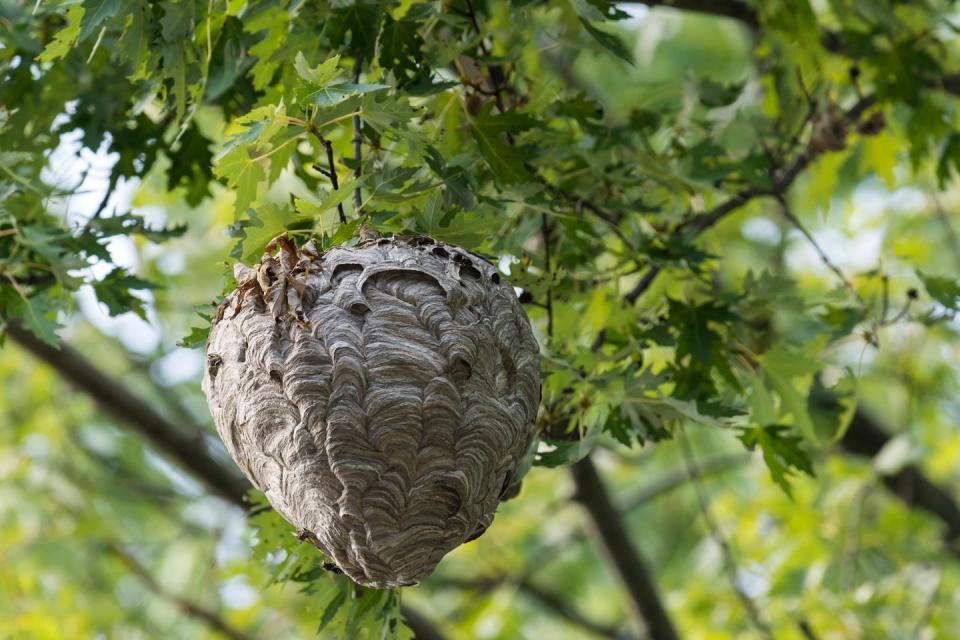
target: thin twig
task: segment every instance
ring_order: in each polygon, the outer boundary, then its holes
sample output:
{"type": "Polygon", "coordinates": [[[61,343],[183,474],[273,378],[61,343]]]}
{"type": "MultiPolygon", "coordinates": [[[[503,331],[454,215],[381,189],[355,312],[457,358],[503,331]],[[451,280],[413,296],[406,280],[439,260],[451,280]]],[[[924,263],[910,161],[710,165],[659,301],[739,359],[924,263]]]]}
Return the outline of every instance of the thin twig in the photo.
{"type": "MultiPolygon", "coordinates": [[[[736,211],[755,198],[785,193],[797,178],[824,150],[809,147],[795,157],[791,163],[775,174],[772,186],[768,187],[755,186],[746,188],[711,210],[688,218],[675,227],[672,233],[675,237],[687,232],[696,235],[710,228],[732,212],[736,211]]],[[[843,116],[848,131],[876,101],[874,96],[868,95],[857,101],[843,116]]],[[[632,290],[623,297],[628,304],[635,302],[652,284],[661,269],[654,265],[632,290]]]]}
{"type": "Polygon", "coordinates": [[[662,267],[653,264],[644,274],[635,286],[623,297],[628,305],[632,305],[652,284],[653,281],[660,272],[662,267]]]}
{"type": "Polygon", "coordinates": [[[553,311],[552,271],[551,250],[551,227],[547,219],[546,214],[541,213],[541,233],[544,246],[545,277],[547,285],[546,292],[546,302],[545,306],[547,317],[547,332],[548,342],[552,342],[554,330],[553,311]]]}
{"type": "Polygon", "coordinates": [[[876,480],[871,477],[857,492],[855,497],[856,503],[856,511],[851,507],[847,520],[848,525],[855,519],[853,531],[849,533],[849,526],[845,527],[843,544],[845,556],[844,567],[844,581],[847,588],[852,589],[856,583],[858,571],[860,553],[862,546],[862,536],[867,502],[876,486],[876,480]]]}
{"type": "Polygon", "coordinates": [[[740,600],[750,622],[762,636],[769,639],[773,638],[772,630],[762,615],[756,603],[743,589],[740,583],[738,566],[731,546],[721,530],[719,524],[713,516],[709,499],[704,488],[700,482],[692,448],[685,434],[682,429],[678,431],[677,438],[683,458],[687,467],[691,482],[696,493],[703,520],[707,527],[711,537],[720,549],[724,568],[732,588],[740,600]]]}
{"type": "Polygon", "coordinates": [[[749,453],[738,453],[713,457],[701,461],[692,467],[688,465],[665,473],[660,477],[640,488],[620,501],[620,508],[625,512],[631,511],[671,491],[683,486],[693,478],[701,480],[709,476],[724,473],[738,468],[750,463],[753,458],[749,453]]]}
{"type": "MultiPolygon", "coordinates": [[[[498,65],[486,64],[490,77],[490,81],[496,106],[501,113],[506,111],[504,100],[502,96],[502,91],[505,78],[502,70],[498,65]]],[[[480,39],[478,46],[483,57],[490,57],[491,52],[487,47],[483,39],[483,35],[472,0],[465,0],[467,10],[466,14],[480,39]]],[[[507,138],[512,142],[512,137],[508,133],[507,138]]]]}
{"type": "Polygon", "coordinates": [[[931,198],[934,204],[934,209],[938,219],[943,227],[949,242],[950,249],[956,266],[960,269],[960,239],[943,206],[936,193],[931,193],[931,198]]]}
{"type": "Polygon", "coordinates": [[[929,623],[932,617],[941,593],[943,570],[937,572],[934,586],[930,593],[926,603],[917,622],[913,635],[914,638],[922,638],[924,630],[929,623]]]}
{"type": "MultiPolygon", "coordinates": [[[[353,137],[352,138],[354,157],[356,163],[355,174],[356,179],[353,197],[355,209],[355,215],[358,217],[362,215],[362,196],[360,183],[360,179],[362,172],[362,121],[359,111],[353,115],[352,120],[353,137]]],[[[354,61],[353,72],[353,82],[358,85],[362,69],[362,56],[358,53],[354,61]]]]}
{"type": "Polygon", "coordinates": [[[619,227],[619,222],[618,217],[605,210],[593,202],[578,195],[572,194],[552,184],[546,179],[539,175],[547,190],[569,202],[574,206],[575,210],[584,209],[595,215],[598,219],[607,224],[610,229],[618,236],[628,249],[634,252],[638,251],[636,246],[623,232],[619,227]]]}
{"type": "Polygon", "coordinates": [[[143,564],[131,554],[112,542],[106,542],[105,546],[109,551],[120,559],[153,593],[177,606],[184,614],[200,619],[213,630],[231,640],[249,640],[250,636],[234,628],[215,612],[203,606],[188,599],[170,592],[158,583],[143,564]]]}
{"type": "MultiPolygon", "coordinates": [[[[503,574],[489,577],[471,578],[443,577],[431,578],[431,584],[438,587],[473,591],[475,596],[484,597],[503,587],[514,587],[518,593],[529,598],[573,626],[579,627],[590,634],[615,640],[625,640],[631,636],[624,630],[594,620],[582,614],[576,607],[555,592],[535,584],[524,574],[515,575],[503,574]]],[[[471,603],[476,603],[475,599],[471,598],[471,603]]]]}
{"type": "Polygon", "coordinates": [[[773,195],[780,206],[783,215],[807,240],[818,254],[822,262],[836,275],[843,285],[857,300],[864,309],[870,308],[843,273],[841,269],[832,261],[810,232],[795,215],[787,203],[783,193],[778,192],[773,195]]]}
{"type": "MultiPolygon", "coordinates": [[[[307,124],[309,132],[316,137],[325,150],[329,168],[328,172],[324,172],[329,179],[333,188],[335,191],[339,189],[339,182],[336,170],[332,143],[322,135],[317,127],[311,123],[307,124]]],[[[346,224],[346,216],[341,202],[337,206],[339,220],[341,224],[346,224]]]]}

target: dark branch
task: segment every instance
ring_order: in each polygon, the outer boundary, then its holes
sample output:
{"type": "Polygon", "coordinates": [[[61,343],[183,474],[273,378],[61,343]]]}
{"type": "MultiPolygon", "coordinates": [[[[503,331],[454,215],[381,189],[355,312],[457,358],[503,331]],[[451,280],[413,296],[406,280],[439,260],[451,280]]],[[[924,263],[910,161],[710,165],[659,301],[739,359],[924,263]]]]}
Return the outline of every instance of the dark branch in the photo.
{"type": "MultiPolygon", "coordinates": [[[[222,465],[203,448],[198,446],[194,437],[184,433],[147,403],[119,381],[109,377],[92,364],[81,354],[64,343],[59,348],[51,347],[17,324],[11,323],[6,326],[6,335],[36,357],[49,365],[76,388],[92,397],[103,411],[145,438],[186,471],[203,482],[209,490],[241,508],[247,509],[245,495],[251,487],[247,480],[233,470],[222,465]]],[[[403,615],[408,620],[418,639],[427,640],[444,640],[444,635],[434,628],[424,616],[407,607],[403,607],[403,615]]]]}
{"type": "Polygon", "coordinates": [[[642,4],[651,8],[664,7],[722,17],[730,18],[742,22],[753,30],[759,29],[759,20],[755,11],[744,3],[737,0],[665,0],[661,1],[653,0],[624,0],[623,4],[642,4]]]}
{"type": "Polygon", "coordinates": [[[188,599],[170,592],[160,585],[143,565],[132,555],[114,543],[107,543],[106,548],[115,555],[136,575],[141,579],[152,592],[173,604],[185,614],[203,621],[206,625],[223,636],[231,640],[249,640],[250,636],[234,628],[215,612],[203,606],[188,599]]]}
{"type": "Polygon", "coordinates": [[[150,405],[117,380],[110,378],[91,363],[81,354],[64,343],[57,349],[43,342],[15,322],[6,326],[7,336],[38,358],[49,365],[76,388],[92,397],[105,413],[124,423],[149,441],[169,458],[198,479],[212,492],[241,507],[245,507],[244,496],[250,487],[247,481],[238,473],[216,463],[205,449],[197,444],[198,434],[189,434],[170,422],[150,405]]]}
{"type": "Polygon", "coordinates": [[[547,218],[546,214],[541,214],[541,234],[544,247],[544,275],[547,279],[546,300],[545,306],[547,318],[547,335],[548,341],[552,341],[554,330],[553,305],[552,269],[551,252],[551,233],[552,229],[550,223],[547,218]]]}
{"type": "Polygon", "coordinates": [[[401,605],[401,613],[407,625],[413,631],[416,640],[446,640],[444,635],[440,631],[434,627],[432,623],[416,610],[406,605],[401,605]]]}
{"type": "Polygon", "coordinates": [[[524,581],[518,585],[520,591],[557,616],[565,619],[571,623],[595,635],[613,640],[624,640],[626,635],[618,629],[594,621],[586,617],[575,608],[552,592],[535,585],[528,581],[524,581]]]}
{"type": "MultiPolygon", "coordinates": [[[[311,122],[309,128],[310,133],[316,137],[325,151],[329,169],[325,171],[321,170],[324,175],[329,178],[332,186],[335,191],[339,189],[339,183],[338,176],[336,171],[334,154],[331,141],[325,138],[315,126],[311,122]]],[[[339,220],[341,224],[346,224],[346,218],[342,203],[341,201],[337,206],[339,220]]]]}
{"type": "MultiPolygon", "coordinates": [[[[960,539],[960,506],[948,490],[939,486],[926,477],[920,469],[914,465],[907,465],[895,473],[882,476],[882,482],[894,495],[911,507],[916,507],[924,510],[936,517],[945,525],[944,539],[953,554],[960,556],[960,549],[957,544],[960,539]]],[[[864,410],[857,410],[849,427],[841,441],[842,447],[850,453],[862,456],[873,457],[889,442],[890,437],[864,410]]]]}
{"type": "Polygon", "coordinates": [[[655,640],[676,640],[678,636],[663,605],[650,572],[627,533],[619,512],[614,505],[591,459],[587,457],[570,467],[576,488],[574,499],[582,505],[590,515],[611,562],[623,581],[634,604],[645,622],[650,636],[655,640]]]}
{"type": "MultiPolygon", "coordinates": [[[[353,135],[352,140],[354,155],[356,166],[355,170],[356,184],[353,195],[355,210],[355,216],[359,217],[362,213],[362,195],[359,181],[362,173],[362,120],[358,112],[352,118],[352,125],[353,135]]],[[[362,57],[358,54],[354,61],[353,72],[353,80],[355,84],[359,83],[362,67],[362,57]]]]}
{"type": "Polygon", "coordinates": [[[556,593],[532,583],[523,571],[519,576],[506,574],[470,579],[443,577],[431,578],[431,585],[473,590],[480,597],[486,596],[500,587],[508,586],[515,587],[520,594],[524,595],[559,617],[591,634],[615,640],[625,640],[630,636],[626,632],[586,617],[567,601],[556,593]]]}
{"type": "MultiPolygon", "coordinates": [[[[490,76],[491,92],[494,98],[498,111],[502,113],[507,109],[502,95],[506,84],[506,79],[504,71],[499,65],[493,64],[487,64],[488,72],[490,76]]],[[[491,52],[487,47],[483,39],[483,33],[472,0],[465,0],[467,10],[466,15],[469,19],[475,31],[480,38],[478,45],[478,50],[482,57],[489,58],[491,52]]],[[[509,133],[506,138],[512,143],[512,137],[509,133]]]]}
{"type": "MultiPolygon", "coordinates": [[[[674,229],[673,235],[688,233],[696,235],[710,228],[731,213],[736,211],[755,198],[766,196],[783,196],[797,178],[810,164],[816,158],[827,150],[811,143],[791,163],[775,174],[772,185],[768,186],[754,186],[746,188],[711,210],[694,216],[685,220],[674,229]]],[[[873,95],[861,97],[842,117],[844,134],[854,127],[864,113],[876,103],[873,95]]],[[[661,270],[660,266],[652,265],[634,288],[623,297],[630,306],[649,288],[661,270]]]]}

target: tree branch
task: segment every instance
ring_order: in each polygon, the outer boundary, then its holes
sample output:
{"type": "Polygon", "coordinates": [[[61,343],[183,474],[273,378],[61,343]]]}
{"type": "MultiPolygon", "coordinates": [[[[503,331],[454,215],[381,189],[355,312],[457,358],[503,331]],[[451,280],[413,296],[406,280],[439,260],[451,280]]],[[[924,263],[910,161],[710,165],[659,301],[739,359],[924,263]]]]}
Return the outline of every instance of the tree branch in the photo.
{"type": "Polygon", "coordinates": [[[246,507],[244,497],[250,486],[240,474],[217,463],[197,441],[198,434],[187,434],[120,382],[109,377],[93,365],[80,353],[63,343],[57,348],[44,343],[17,323],[9,323],[6,328],[7,336],[38,358],[49,365],[76,388],[94,399],[102,411],[128,426],[146,439],[180,467],[198,479],[212,492],[241,507],[246,507]]]}
{"type": "MultiPolygon", "coordinates": [[[[911,464],[904,467],[895,473],[881,476],[882,483],[897,497],[911,507],[916,507],[924,510],[940,520],[946,527],[943,537],[952,553],[960,558],[960,548],[957,543],[960,539],[960,506],[948,490],[934,483],[916,466],[911,464]]],[[[841,441],[841,446],[849,453],[873,458],[889,441],[890,437],[863,409],[858,409],[841,441]]]]}
{"type": "Polygon", "coordinates": [[[446,640],[445,636],[425,617],[416,610],[406,605],[401,605],[401,613],[407,625],[414,633],[416,640],[446,640]]]}
{"type": "MultiPolygon", "coordinates": [[[[672,231],[672,235],[677,236],[684,233],[698,234],[712,227],[722,219],[756,198],[764,196],[782,196],[812,161],[827,150],[811,142],[794,160],[775,174],[771,186],[753,186],[742,190],[729,199],[709,211],[688,218],[682,222],[672,231]]],[[[875,104],[875,96],[869,95],[861,98],[848,110],[842,115],[842,131],[844,136],[867,110],[875,104]]],[[[650,287],[662,268],[658,266],[652,265],[633,289],[623,297],[630,306],[650,287]]]]}
{"type": "MultiPolygon", "coordinates": [[[[316,137],[325,151],[328,164],[328,170],[324,172],[330,181],[334,191],[339,190],[339,181],[336,169],[333,149],[331,141],[325,138],[317,128],[310,121],[308,129],[312,135],[316,137]]],[[[342,202],[337,203],[338,218],[341,224],[346,224],[346,218],[342,202]]]]}
{"type": "Polygon", "coordinates": [[[173,604],[188,616],[200,619],[209,627],[230,640],[250,640],[250,636],[234,628],[213,611],[184,597],[171,593],[159,584],[142,564],[131,554],[127,552],[118,545],[108,542],[105,547],[117,557],[135,574],[141,579],[152,592],[173,604]]]}
{"type": "MultiPolygon", "coordinates": [[[[777,193],[775,197],[785,218],[800,232],[817,253],[823,264],[835,274],[843,286],[858,302],[869,314],[869,307],[852,284],[846,277],[842,271],[831,259],[817,241],[813,235],[794,214],[782,193],[777,193]]],[[[882,320],[886,320],[886,309],[884,309],[882,320]]],[[[884,296],[885,303],[887,298],[884,296]]]]}
{"type": "Polygon", "coordinates": [[[642,4],[652,8],[663,7],[703,14],[729,18],[739,21],[754,30],[759,29],[759,20],[755,11],[745,3],[735,0],[623,0],[622,4],[642,4]]]}
{"type": "MultiPolygon", "coordinates": [[[[203,448],[198,446],[194,437],[187,435],[119,381],[109,377],[93,365],[80,353],[63,343],[57,348],[44,343],[16,323],[6,325],[6,335],[26,350],[51,367],[77,389],[93,398],[101,410],[145,438],[188,473],[199,479],[209,490],[244,510],[248,507],[245,497],[251,486],[245,478],[235,471],[222,465],[203,448]]],[[[405,606],[401,610],[419,640],[444,640],[444,636],[421,614],[405,606]]]]}
{"type": "Polygon", "coordinates": [[[625,640],[625,634],[616,628],[599,623],[586,617],[575,608],[554,593],[525,580],[517,585],[520,591],[538,603],[544,608],[563,618],[573,625],[577,626],[594,635],[615,640],[625,640]]]}
{"type": "Polygon", "coordinates": [[[615,640],[626,640],[630,635],[614,627],[598,622],[586,617],[557,594],[532,583],[526,576],[526,572],[522,572],[519,576],[506,574],[470,579],[442,577],[432,580],[431,584],[444,587],[475,590],[482,597],[503,586],[512,586],[521,594],[530,598],[559,617],[591,634],[615,640]]]}
{"type": "Polygon", "coordinates": [[[740,601],[751,623],[763,638],[773,640],[772,630],[762,614],[756,602],[742,587],[738,567],[732,546],[722,530],[713,513],[709,498],[703,486],[701,485],[692,445],[688,442],[685,432],[681,429],[676,436],[701,510],[701,515],[711,537],[720,550],[724,568],[732,589],[740,601]]]}
{"type": "Polygon", "coordinates": [[[720,474],[747,464],[754,458],[748,453],[733,454],[713,457],[698,462],[691,468],[686,466],[666,472],[659,478],[623,499],[620,505],[621,511],[628,512],[650,501],[685,485],[694,477],[702,479],[712,475],[720,474]]]}
{"type": "Polygon", "coordinates": [[[647,567],[628,535],[620,514],[614,505],[591,459],[587,457],[572,466],[571,471],[576,488],[574,499],[588,511],[607,552],[608,558],[624,582],[633,602],[644,621],[653,640],[677,640],[678,636],[660,598],[657,588],[647,567]]]}

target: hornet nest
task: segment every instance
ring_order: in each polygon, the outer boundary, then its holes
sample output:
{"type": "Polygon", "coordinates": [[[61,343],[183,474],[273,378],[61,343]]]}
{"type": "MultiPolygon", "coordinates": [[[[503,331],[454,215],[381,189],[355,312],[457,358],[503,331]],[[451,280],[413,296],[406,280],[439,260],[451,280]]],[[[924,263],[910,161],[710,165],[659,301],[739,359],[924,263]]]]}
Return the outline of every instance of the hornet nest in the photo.
{"type": "Polygon", "coordinates": [[[221,438],[238,466],[284,518],[358,584],[380,588],[415,584],[428,576],[446,553],[485,532],[500,502],[519,490],[513,477],[533,437],[540,390],[538,346],[515,292],[490,263],[463,249],[422,237],[378,239],[319,253],[310,242],[299,250],[285,235],[274,239],[256,267],[235,266],[238,287],[221,305],[210,332],[203,388],[221,438]]]}

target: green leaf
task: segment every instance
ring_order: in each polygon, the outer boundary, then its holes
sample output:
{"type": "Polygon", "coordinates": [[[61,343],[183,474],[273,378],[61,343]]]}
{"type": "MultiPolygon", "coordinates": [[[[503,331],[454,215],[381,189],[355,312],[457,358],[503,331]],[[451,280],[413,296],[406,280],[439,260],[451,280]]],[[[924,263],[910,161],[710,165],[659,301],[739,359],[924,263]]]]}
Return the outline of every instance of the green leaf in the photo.
{"type": "Polygon", "coordinates": [[[936,173],[939,187],[942,191],[951,177],[951,172],[955,172],[960,171],[960,135],[956,132],[951,132],[944,143],[938,159],[936,173]]]}
{"type": "Polygon", "coordinates": [[[395,131],[415,116],[417,112],[410,106],[406,100],[380,92],[376,92],[365,96],[361,99],[360,106],[364,124],[372,127],[382,132],[395,131]]]}
{"type": "Polygon", "coordinates": [[[259,11],[252,14],[244,19],[244,30],[250,33],[262,33],[263,37],[249,48],[249,54],[257,59],[251,71],[251,81],[255,89],[262,90],[268,86],[281,65],[283,58],[275,54],[284,51],[290,26],[290,14],[286,11],[277,10],[266,5],[258,7],[259,11]]]}
{"type": "Polygon", "coordinates": [[[300,214],[316,219],[350,198],[356,185],[356,180],[355,176],[351,174],[337,189],[330,189],[319,203],[315,204],[305,200],[297,198],[295,201],[295,207],[300,214]]]}
{"type": "Polygon", "coordinates": [[[806,394],[812,382],[813,374],[822,367],[820,362],[804,353],[787,348],[783,343],[779,343],[760,356],[759,361],[766,378],[781,399],[781,415],[790,415],[797,430],[812,443],[818,443],[819,439],[809,413],[806,394]]]}
{"type": "Polygon", "coordinates": [[[262,254],[265,247],[272,239],[286,231],[292,223],[300,217],[289,206],[270,203],[261,206],[254,210],[248,211],[249,223],[244,228],[245,236],[242,242],[242,261],[249,263],[257,262],[262,254]]]}
{"type": "Polygon", "coordinates": [[[529,114],[512,109],[499,114],[492,114],[488,107],[474,121],[475,126],[479,126],[491,134],[515,134],[535,127],[542,126],[541,122],[529,114]]]}
{"type": "Polygon", "coordinates": [[[526,168],[525,163],[528,155],[517,147],[508,145],[501,137],[503,130],[498,124],[493,126],[485,125],[483,119],[475,120],[472,127],[473,137],[481,154],[497,181],[503,184],[510,184],[533,181],[533,174],[526,168]]]}
{"type": "Polygon", "coordinates": [[[162,2],[163,15],[160,21],[162,38],[167,42],[179,44],[190,34],[194,16],[192,3],[184,2],[162,2]]]}
{"type": "Polygon", "coordinates": [[[201,134],[196,126],[192,123],[180,137],[176,148],[170,154],[171,163],[167,173],[167,185],[169,190],[182,185],[186,191],[185,200],[192,206],[199,204],[208,193],[209,182],[211,177],[212,154],[210,150],[210,141],[201,134]]]}
{"type": "Polygon", "coordinates": [[[443,196],[440,191],[434,191],[427,203],[424,213],[417,216],[417,231],[434,238],[469,248],[477,246],[487,239],[495,235],[502,225],[503,219],[494,211],[484,208],[468,212],[455,210],[441,211],[443,196]]]}
{"type": "Polygon", "coordinates": [[[361,226],[367,222],[366,217],[350,219],[347,223],[339,225],[333,235],[326,241],[322,243],[322,249],[325,250],[329,248],[343,244],[356,237],[361,226]]]}
{"type": "Polygon", "coordinates": [[[340,590],[337,594],[328,604],[324,610],[318,626],[317,633],[327,628],[340,610],[346,601],[347,594],[347,590],[340,590]]]}
{"type": "Polygon", "coordinates": [[[238,215],[245,211],[256,199],[259,184],[267,178],[263,167],[259,163],[257,158],[252,158],[246,146],[236,146],[218,160],[214,170],[218,177],[226,178],[228,186],[234,189],[235,197],[234,208],[238,215]]]}
{"type": "Polygon", "coordinates": [[[750,389],[750,394],[749,399],[753,421],[758,425],[762,427],[772,425],[776,422],[777,416],[773,397],[767,388],[765,381],[761,375],[754,374],[751,378],[752,382],[750,389]]]}
{"type": "Polygon", "coordinates": [[[167,227],[150,227],[142,217],[129,212],[124,214],[94,218],[87,223],[88,230],[103,238],[119,235],[139,235],[153,242],[160,242],[182,236],[188,228],[184,223],[167,227]]]}
{"type": "Polygon", "coordinates": [[[126,13],[130,16],[121,40],[124,54],[128,61],[132,71],[129,78],[132,82],[147,78],[147,68],[149,56],[149,49],[152,37],[152,13],[150,8],[144,0],[134,0],[126,3],[126,13]]]}
{"type": "Polygon", "coordinates": [[[921,279],[928,294],[937,302],[951,310],[956,311],[960,311],[960,283],[953,279],[939,276],[928,276],[919,271],[918,274],[921,279]]]}
{"type": "Polygon", "coordinates": [[[620,9],[614,4],[606,2],[606,0],[570,0],[570,3],[579,17],[586,20],[596,21],[611,20],[620,20],[629,18],[630,14],[620,9]]]}
{"type": "Polygon", "coordinates": [[[330,107],[345,101],[350,98],[357,96],[389,89],[390,85],[367,83],[342,83],[316,88],[312,86],[298,95],[298,103],[323,107],[330,107]]]}
{"type": "Polygon", "coordinates": [[[367,61],[373,59],[381,23],[384,12],[380,5],[361,1],[355,1],[345,5],[334,4],[330,13],[330,18],[325,25],[325,33],[329,36],[331,44],[338,50],[346,50],[352,55],[358,55],[367,61]],[[350,39],[345,36],[350,33],[350,39]]]}
{"type": "Polygon", "coordinates": [[[631,53],[619,36],[602,30],[594,26],[587,20],[581,18],[581,23],[589,34],[604,48],[629,64],[634,65],[633,57],[631,53]]]}
{"type": "Polygon", "coordinates": [[[56,332],[59,326],[56,320],[56,302],[45,293],[38,294],[27,299],[22,298],[12,287],[3,284],[0,288],[0,311],[5,311],[3,320],[8,323],[10,319],[19,319],[24,327],[45,343],[55,347],[60,343],[56,332]]]}
{"type": "Polygon", "coordinates": [[[693,364],[706,365],[712,360],[714,351],[721,342],[721,336],[710,326],[711,322],[723,322],[729,318],[729,314],[713,301],[698,305],[688,305],[675,300],[669,300],[670,317],[679,334],[677,340],[677,359],[682,360],[689,355],[693,364]]]}
{"type": "Polygon", "coordinates": [[[304,131],[303,127],[289,127],[285,104],[261,106],[234,121],[232,127],[243,127],[240,131],[228,139],[224,150],[218,157],[214,171],[218,177],[227,179],[228,185],[236,190],[235,209],[237,215],[242,214],[251,203],[255,201],[260,183],[272,184],[288,165],[296,146],[297,139],[304,131]],[[261,164],[266,162],[269,167],[269,174],[261,164]]]}
{"type": "Polygon", "coordinates": [[[81,3],[76,3],[69,6],[66,13],[67,24],[54,35],[37,59],[40,63],[52,62],[67,55],[76,42],[80,34],[81,24],[85,11],[81,3]]]}
{"type": "Polygon", "coordinates": [[[594,448],[600,428],[592,428],[587,430],[582,438],[574,440],[541,440],[545,444],[554,448],[548,451],[537,451],[533,462],[534,466],[551,468],[573,464],[586,457],[594,448]]]}
{"type": "Polygon", "coordinates": [[[812,460],[809,454],[803,447],[803,439],[795,435],[791,435],[788,427],[775,425],[770,426],[742,429],[739,438],[751,450],[759,445],[772,479],[792,499],[792,491],[789,478],[797,471],[814,476],[812,460]]]}
{"type": "Polygon", "coordinates": [[[130,290],[145,290],[158,288],[157,286],[136,276],[128,274],[124,268],[116,267],[105,277],[92,285],[99,301],[106,305],[110,314],[114,316],[129,312],[133,312],[146,321],[146,314],[143,307],[144,301],[132,294],[130,290]]]}
{"type": "Polygon", "coordinates": [[[209,325],[205,327],[192,327],[190,333],[177,342],[177,346],[190,349],[200,348],[204,347],[207,341],[210,329],[209,325]]]}
{"type": "Polygon", "coordinates": [[[123,4],[123,0],[87,0],[83,2],[84,12],[80,25],[78,40],[83,41],[93,35],[99,30],[102,23],[116,14],[123,4]]]}
{"type": "Polygon", "coordinates": [[[383,68],[391,70],[401,86],[405,86],[417,78],[424,74],[424,66],[420,62],[423,58],[423,50],[424,42],[418,32],[419,25],[415,21],[404,19],[397,20],[388,14],[384,17],[384,25],[380,35],[378,50],[378,61],[383,68]]]}
{"type": "Polygon", "coordinates": [[[302,52],[298,52],[295,58],[294,65],[296,71],[300,78],[311,85],[320,86],[324,86],[337,76],[339,68],[340,55],[334,55],[312,69],[307,62],[302,52]]]}

